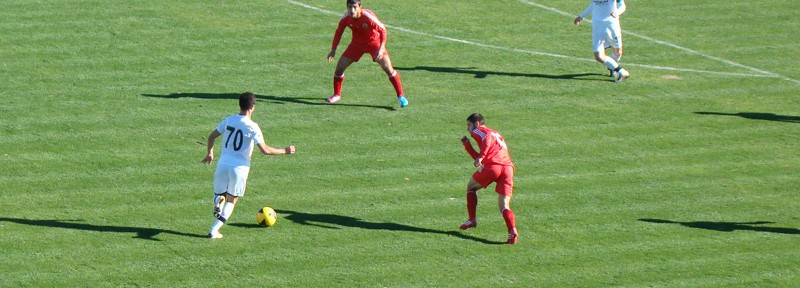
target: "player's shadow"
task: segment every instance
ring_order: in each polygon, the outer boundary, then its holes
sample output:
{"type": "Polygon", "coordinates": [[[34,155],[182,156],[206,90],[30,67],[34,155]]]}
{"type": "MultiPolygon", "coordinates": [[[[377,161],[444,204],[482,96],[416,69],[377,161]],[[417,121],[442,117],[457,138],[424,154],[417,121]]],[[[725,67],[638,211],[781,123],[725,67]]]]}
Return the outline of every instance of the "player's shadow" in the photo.
{"type": "Polygon", "coordinates": [[[591,80],[596,81],[599,79],[593,78],[582,78],[589,76],[603,76],[602,74],[592,73],[569,74],[555,75],[531,73],[500,72],[494,71],[488,71],[476,70],[476,67],[467,67],[463,68],[453,67],[437,67],[427,66],[405,67],[395,67],[396,70],[416,70],[433,72],[438,73],[444,73],[467,74],[472,75],[476,78],[481,79],[485,78],[490,75],[517,77],[527,77],[551,79],[556,79],[591,80]]]}
{"type": "MultiPolygon", "coordinates": [[[[468,235],[454,231],[446,231],[423,228],[403,224],[388,222],[372,222],[353,217],[331,214],[316,214],[299,212],[281,209],[276,211],[278,215],[285,215],[283,218],[302,225],[308,225],[331,229],[340,229],[343,227],[347,227],[374,230],[402,231],[409,232],[429,233],[446,235],[488,244],[505,244],[505,242],[492,241],[468,235]]],[[[259,227],[255,224],[237,224],[230,225],[242,227],[259,227]]]]}
{"type": "Polygon", "coordinates": [[[733,113],[707,112],[694,112],[695,114],[704,115],[709,115],[732,116],[736,116],[748,119],[759,120],[763,120],[783,122],[796,123],[800,123],[800,117],[796,116],[783,115],[779,115],[772,113],[745,112],[733,113]]]}
{"type": "MultiPolygon", "coordinates": [[[[382,109],[390,111],[395,111],[395,107],[387,106],[369,105],[355,104],[339,103],[332,105],[326,102],[326,99],[322,98],[306,98],[300,97],[298,98],[256,94],[257,101],[262,102],[267,102],[277,104],[285,104],[289,103],[298,104],[318,106],[338,106],[357,107],[382,109]]],[[[148,94],[141,94],[141,96],[149,97],[175,99],[180,98],[213,99],[226,99],[237,100],[240,94],[234,93],[173,93],[168,95],[148,94]]]]}
{"type": "Polygon", "coordinates": [[[686,227],[716,231],[729,232],[740,230],[775,233],[782,234],[791,234],[795,235],[800,234],[800,229],[791,228],[775,227],[761,226],[767,224],[773,224],[774,222],[763,221],[747,222],[721,222],[699,221],[693,221],[685,222],[657,219],[639,219],[639,221],[652,223],[667,224],[677,224],[686,227]]]}
{"type": "Polygon", "coordinates": [[[154,237],[163,233],[189,237],[201,238],[205,238],[206,235],[193,234],[180,232],[171,230],[135,227],[99,225],[83,223],[79,223],[83,220],[40,220],[13,218],[0,217],[0,222],[10,222],[25,225],[58,228],[71,229],[89,231],[103,232],[124,233],[135,233],[134,238],[149,240],[160,241],[162,240],[158,239],[154,237]]]}

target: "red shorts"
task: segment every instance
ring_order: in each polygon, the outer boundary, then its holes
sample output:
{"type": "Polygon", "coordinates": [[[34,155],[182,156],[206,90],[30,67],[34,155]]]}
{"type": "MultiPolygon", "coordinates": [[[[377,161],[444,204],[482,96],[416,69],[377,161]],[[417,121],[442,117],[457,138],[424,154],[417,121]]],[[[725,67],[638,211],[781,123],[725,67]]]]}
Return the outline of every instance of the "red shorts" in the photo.
{"type": "Polygon", "coordinates": [[[494,165],[484,165],[483,167],[478,169],[472,176],[475,181],[485,188],[493,182],[497,182],[495,192],[501,195],[508,196],[512,196],[514,170],[514,166],[494,165]]]}
{"type": "MultiPolygon", "coordinates": [[[[380,44],[362,44],[350,43],[342,55],[343,57],[347,57],[357,63],[364,54],[369,53],[374,63],[376,61],[376,57],[378,52],[380,48],[380,44]]],[[[387,51],[383,53],[388,54],[387,51]]]]}

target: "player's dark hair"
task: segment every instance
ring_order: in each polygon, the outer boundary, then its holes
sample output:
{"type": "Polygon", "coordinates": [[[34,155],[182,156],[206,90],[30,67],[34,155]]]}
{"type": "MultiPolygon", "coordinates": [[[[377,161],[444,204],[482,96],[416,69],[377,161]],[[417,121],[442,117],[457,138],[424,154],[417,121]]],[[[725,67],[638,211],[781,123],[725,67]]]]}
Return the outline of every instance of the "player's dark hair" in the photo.
{"type": "Polygon", "coordinates": [[[350,4],[354,5],[359,4],[360,6],[361,2],[360,0],[347,0],[347,5],[352,5],[350,4]]]}
{"type": "Polygon", "coordinates": [[[248,110],[254,106],[256,102],[256,96],[251,92],[245,92],[240,95],[239,100],[239,106],[241,110],[248,110]]]}
{"type": "Polygon", "coordinates": [[[484,125],[485,123],[484,117],[480,114],[478,113],[474,113],[470,115],[469,115],[466,120],[472,123],[479,123],[480,125],[484,125]]]}

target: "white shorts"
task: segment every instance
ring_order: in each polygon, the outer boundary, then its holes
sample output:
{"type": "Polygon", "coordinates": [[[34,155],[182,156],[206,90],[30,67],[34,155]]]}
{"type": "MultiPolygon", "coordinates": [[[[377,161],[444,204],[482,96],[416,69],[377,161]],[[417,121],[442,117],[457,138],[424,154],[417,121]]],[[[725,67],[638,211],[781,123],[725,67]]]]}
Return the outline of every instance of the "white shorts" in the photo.
{"type": "Polygon", "coordinates": [[[593,22],[593,27],[592,44],[593,52],[599,52],[604,51],[608,47],[618,48],[622,48],[622,31],[619,22],[615,21],[610,23],[605,21],[604,23],[595,25],[593,22]]]}
{"type": "Polygon", "coordinates": [[[215,194],[218,195],[228,192],[227,193],[233,196],[240,197],[244,195],[250,167],[244,166],[238,166],[218,165],[214,174],[213,190],[215,194]]]}

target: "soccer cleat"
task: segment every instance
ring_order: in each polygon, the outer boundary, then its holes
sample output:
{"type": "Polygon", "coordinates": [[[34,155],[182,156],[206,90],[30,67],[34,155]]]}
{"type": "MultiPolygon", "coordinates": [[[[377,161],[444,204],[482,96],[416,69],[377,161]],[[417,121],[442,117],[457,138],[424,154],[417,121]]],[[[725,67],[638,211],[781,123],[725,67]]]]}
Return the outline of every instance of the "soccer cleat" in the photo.
{"type": "Polygon", "coordinates": [[[462,230],[466,230],[470,228],[473,228],[477,226],[477,224],[475,220],[469,220],[461,224],[459,228],[462,230]]]}
{"type": "Polygon", "coordinates": [[[517,244],[518,240],[518,234],[514,233],[509,233],[508,235],[507,244],[517,244]]]}
{"type": "Polygon", "coordinates": [[[609,73],[609,77],[615,78],[617,77],[617,73],[613,70],[612,69],[608,69],[609,73]]]}
{"type": "Polygon", "coordinates": [[[620,68],[618,71],[616,81],[615,79],[615,83],[618,83],[623,81],[629,77],[629,73],[624,69],[620,68]]]}
{"type": "Polygon", "coordinates": [[[331,97],[327,98],[327,100],[326,101],[331,104],[333,104],[340,100],[341,98],[341,96],[339,95],[332,95],[331,97]]]}
{"type": "Polygon", "coordinates": [[[223,238],[223,234],[220,233],[216,231],[213,231],[208,234],[208,238],[213,239],[218,239],[223,238]]]}
{"type": "Polygon", "coordinates": [[[397,97],[397,98],[399,102],[400,107],[403,108],[407,106],[408,105],[408,101],[407,101],[406,97],[402,96],[397,97]]]}
{"type": "Polygon", "coordinates": [[[222,195],[218,195],[215,197],[214,212],[214,216],[215,218],[219,218],[221,216],[221,212],[226,200],[226,197],[222,195]]]}

